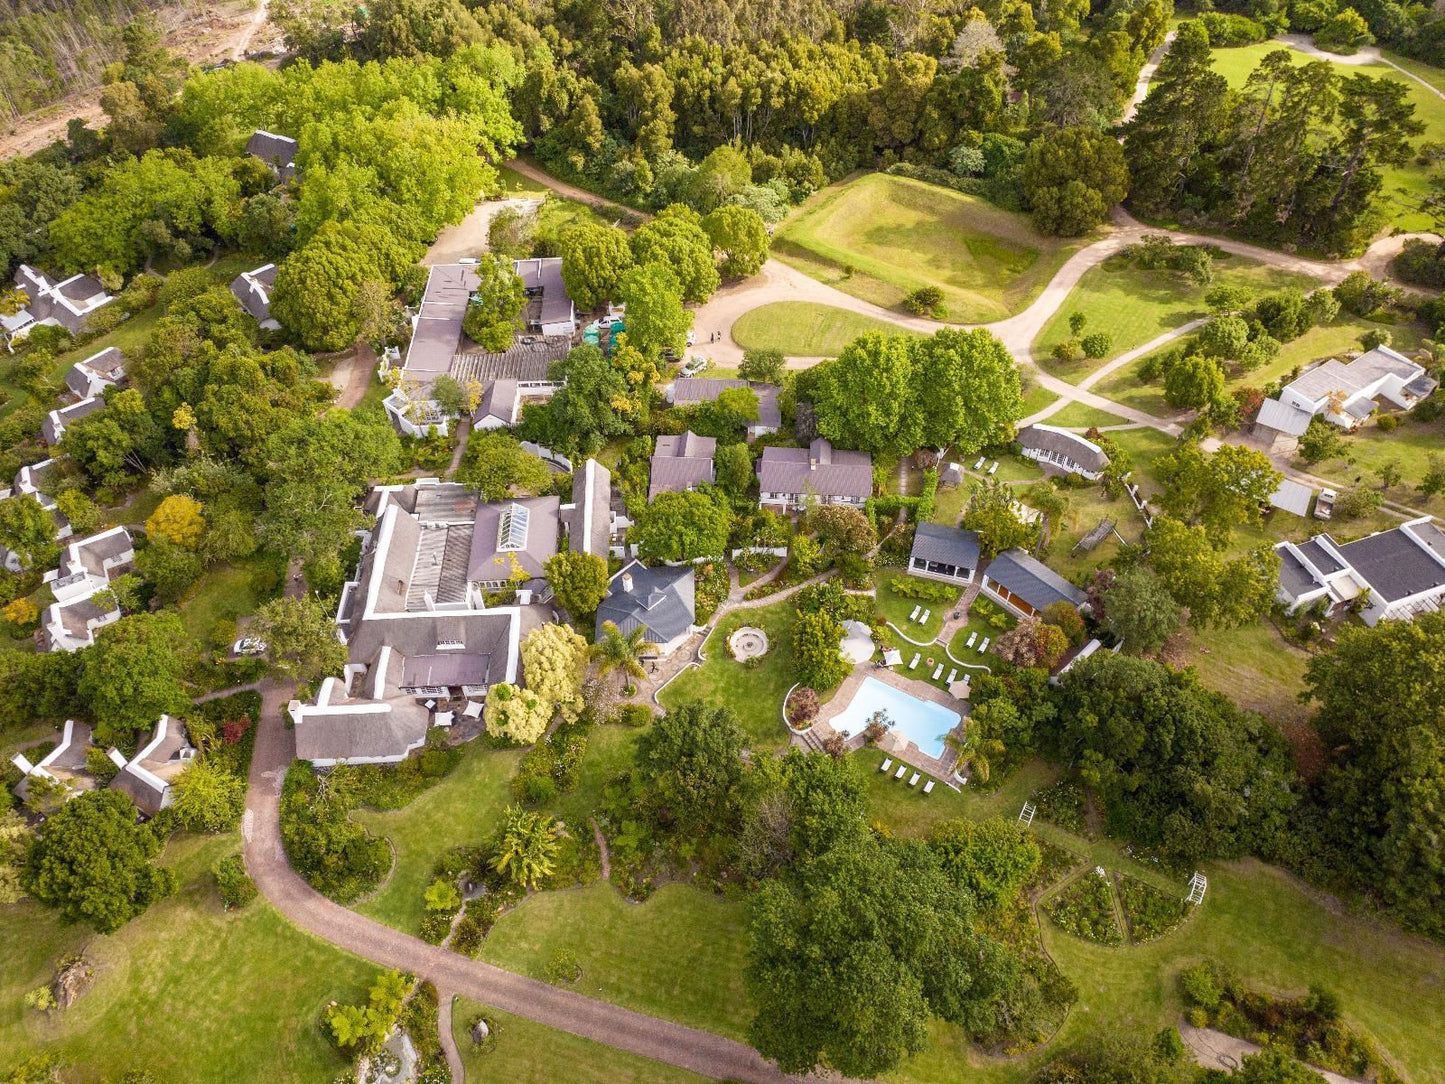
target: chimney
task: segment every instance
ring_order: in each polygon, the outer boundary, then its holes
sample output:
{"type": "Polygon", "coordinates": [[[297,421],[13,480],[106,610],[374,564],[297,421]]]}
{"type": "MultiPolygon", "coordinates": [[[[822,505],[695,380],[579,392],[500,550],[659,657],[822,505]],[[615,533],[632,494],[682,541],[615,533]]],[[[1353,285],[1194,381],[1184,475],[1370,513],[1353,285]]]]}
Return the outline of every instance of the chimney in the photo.
{"type": "Polygon", "coordinates": [[[621,577],[621,581],[622,591],[629,594],[633,591],[634,583],[633,579],[630,573],[624,572],[621,577]]]}
{"type": "Polygon", "coordinates": [[[809,467],[810,471],[815,471],[818,465],[818,459],[814,456],[810,455],[809,460],[809,467]]]}

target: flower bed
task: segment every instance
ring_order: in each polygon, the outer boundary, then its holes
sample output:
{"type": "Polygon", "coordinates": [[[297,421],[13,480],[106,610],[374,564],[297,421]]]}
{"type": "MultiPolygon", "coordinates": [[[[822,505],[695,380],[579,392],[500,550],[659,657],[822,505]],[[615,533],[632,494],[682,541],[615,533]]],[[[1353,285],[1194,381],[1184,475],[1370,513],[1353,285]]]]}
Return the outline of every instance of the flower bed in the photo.
{"type": "Polygon", "coordinates": [[[1107,945],[1120,945],[1123,940],[1113,903],[1113,893],[1108,875],[1097,869],[1081,875],[1045,904],[1044,911],[1056,925],[1065,932],[1085,940],[1107,945]]]}
{"type": "Polygon", "coordinates": [[[1037,794],[1034,798],[1037,814],[1047,821],[1070,832],[1088,835],[1085,812],[1086,802],[1082,784],[1074,778],[1063,778],[1037,794]]]}
{"type": "Polygon", "coordinates": [[[1122,874],[1119,879],[1120,897],[1125,910],[1131,938],[1136,943],[1152,941],[1170,932],[1184,921],[1191,907],[1181,896],[1168,894],[1148,883],[1122,874]]]}

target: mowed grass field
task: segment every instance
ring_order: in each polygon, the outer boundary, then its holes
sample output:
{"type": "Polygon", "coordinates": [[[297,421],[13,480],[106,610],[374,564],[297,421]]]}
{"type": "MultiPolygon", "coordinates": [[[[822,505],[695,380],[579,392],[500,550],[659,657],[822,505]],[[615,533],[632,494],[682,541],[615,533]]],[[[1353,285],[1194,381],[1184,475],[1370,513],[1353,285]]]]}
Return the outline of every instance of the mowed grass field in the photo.
{"type": "Polygon", "coordinates": [[[731,334],[736,343],[745,349],[776,349],[789,356],[802,357],[835,356],[856,338],[866,333],[911,334],[892,324],[844,309],[812,302],[784,301],[763,305],[744,314],[732,325],[731,334]]]}
{"type": "MultiPolygon", "coordinates": [[[[1404,166],[1385,168],[1382,195],[1390,227],[1408,231],[1430,230],[1434,228],[1431,217],[1417,210],[1421,199],[1429,193],[1430,168],[1411,162],[1404,166]]],[[[1409,100],[1415,105],[1415,117],[1426,125],[1424,133],[1415,139],[1415,144],[1428,141],[1445,141],[1445,100],[1410,76],[1383,63],[1351,64],[1335,63],[1334,67],[1344,76],[1358,74],[1400,82],[1407,88],[1409,100]]],[[[1222,48],[1214,50],[1213,69],[1227,79],[1232,87],[1240,88],[1263,57],[1272,50],[1287,49],[1297,65],[1313,59],[1277,40],[1238,48],[1222,48]]],[[[1392,60],[1439,88],[1445,81],[1445,74],[1426,65],[1392,56],[1392,60]]]]}
{"type": "Polygon", "coordinates": [[[1039,292],[1070,254],[1086,242],[1045,237],[1034,230],[1026,215],[1005,211],[979,198],[902,177],[873,173],[830,187],[814,195],[777,231],[772,254],[841,291],[885,307],[899,308],[906,293],[921,287],[936,286],[943,291],[947,320],[955,322],[994,321],[1023,309],[1039,292]]]}
{"type": "MultiPolygon", "coordinates": [[[[1087,271],[1032,344],[1033,357],[1048,373],[1076,384],[1110,360],[1209,314],[1203,299],[1208,288],[1192,282],[1173,271],[1140,269],[1116,256],[1087,271]],[[1086,316],[1083,334],[1105,332],[1112,338],[1112,348],[1104,358],[1060,362],[1050,355],[1056,345],[1070,337],[1069,316],[1078,311],[1086,316]]],[[[1294,286],[1308,291],[1320,285],[1312,277],[1276,268],[1225,253],[1216,258],[1214,284],[1246,287],[1260,295],[1294,286]]]]}

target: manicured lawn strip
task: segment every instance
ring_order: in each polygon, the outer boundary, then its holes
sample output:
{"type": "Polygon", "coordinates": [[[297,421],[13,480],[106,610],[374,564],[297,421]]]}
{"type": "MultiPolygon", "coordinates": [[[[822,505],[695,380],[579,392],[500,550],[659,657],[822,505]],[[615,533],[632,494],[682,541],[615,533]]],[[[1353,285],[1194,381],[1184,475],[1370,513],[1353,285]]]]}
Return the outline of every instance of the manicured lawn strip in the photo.
{"type": "Polygon", "coordinates": [[[375,968],[295,929],[261,899],[239,912],[226,914],[216,896],[209,870],[214,861],[238,848],[236,835],[215,837],[179,837],[169,844],[162,860],[177,869],[181,890],[111,936],[94,936],[82,927],[61,927],[53,912],[29,903],[0,907],[0,1047],[3,1066],[44,1048],[54,1050],[79,1072],[70,1079],[94,1082],[118,1079],[128,1069],[149,1069],[160,1080],[270,1084],[276,1080],[327,1082],[345,1067],[317,1023],[329,1000],[362,1000],[375,968]],[[70,1009],[46,1018],[22,1006],[23,993],[50,979],[57,955],[82,949],[97,971],[95,982],[70,1009]]]}
{"type": "MultiPolygon", "coordinates": [[[[906,597],[891,590],[890,584],[898,577],[907,575],[901,570],[880,570],[876,575],[877,592],[876,597],[877,610],[912,640],[922,643],[928,643],[936,639],[948,614],[954,607],[961,592],[961,587],[954,590],[952,601],[938,602],[906,597]],[[910,620],[910,615],[916,606],[931,612],[927,623],[910,620]]],[[[931,585],[940,581],[926,580],[931,585]]],[[[950,585],[940,584],[944,588],[950,585]]]]}
{"type": "Polygon", "coordinates": [[[1023,395],[1023,408],[1021,417],[1028,417],[1050,405],[1059,398],[1057,394],[1039,385],[1034,385],[1026,390],[1023,395]]]}
{"type": "Polygon", "coordinates": [[[492,750],[473,742],[454,771],[401,809],[390,811],[358,810],[351,815],[374,835],[389,838],[396,852],[396,861],[391,876],[372,897],[354,906],[358,911],[405,932],[416,934],[425,915],[422,894],[430,880],[434,864],[441,854],[455,846],[480,844],[491,836],[497,816],[512,799],[507,784],[521,755],[521,750],[492,750]]]}
{"type": "MultiPolygon", "coordinates": [[[[1207,288],[1185,280],[1177,271],[1139,269],[1115,259],[1088,270],[1033,343],[1033,355],[1038,364],[1062,379],[1075,384],[1109,360],[1208,313],[1203,301],[1207,288]],[[1113,348],[1105,358],[1061,363],[1050,356],[1055,345],[1070,337],[1069,316],[1078,310],[1088,318],[1083,333],[1104,332],[1111,336],[1113,348]]],[[[1274,268],[1233,255],[1215,260],[1215,284],[1244,286],[1263,294],[1294,285],[1308,290],[1317,284],[1311,277],[1274,268]]]]}
{"type": "Polygon", "coordinates": [[[708,1079],[677,1068],[637,1056],[460,998],[453,1006],[453,1033],[469,1080],[483,1081],[494,1080],[518,1084],[552,1084],[564,1080],[572,1084],[697,1084],[708,1079]],[[483,1013],[493,1025],[494,1044],[479,1051],[468,1036],[472,1021],[483,1013]]]}
{"type": "Polygon", "coordinates": [[[1077,428],[1100,427],[1123,424],[1127,423],[1127,419],[1084,403],[1073,402],[1046,420],[1046,424],[1066,428],[1077,428]]]}
{"type": "Polygon", "coordinates": [[[787,743],[787,732],[781,718],[783,698],[796,679],[792,645],[793,627],[796,621],[796,605],[790,598],[767,606],[738,610],[725,616],[705,643],[706,662],[677,676],[663,691],[660,698],[664,708],[696,699],[708,704],[731,706],[737,713],[751,745],[758,749],[780,749],[787,743]],[[729,656],[725,641],[732,631],[745,624],[764,629],[769,639],[769,650],[757,667],[748,670],[729,656]]]}
{"type": "Polygon", "coordinates": [[[1309,653],[1285,641],[1268,620],[1231,630],[1188,630],[1185,635],[1186,648],[1182,664],[1194,667],[1204,685],[1227,695],[1242,706],[1258,711],[1277,723],[1303,723],[1309,714],[1296,696],[1304,687],[1303,680],[1309,653]]]}
{"type": "Polygon", "coordinates": [[[908,334],[892,324],[840,308],[810,302],[784,301],[764,305],[743,314],[732,326],[731,333],[734,340],[745,349],[776,349],[787,355],[805,357],[834,356],[855,339],[865,333],[908,334]]]}
{"type": "Polygon", "coordinates": [[[849,294],[886,307],[898,307],[907,292],[934,284],[944,291],[948,321],[995,321],[1020,310],[1034,298],[1081,241],[1064,242],[1038,234],[1024,215],[1005,211],[977,198],[905,178],[873,173],[830,187],[812,196],[776,234],[772,252],[784,261],[849,294]],[[855,271],[845,276],[846,265],[855,271]]]}
{"type": "MultiPolygon", "coordinates": [[[[966,478],[960,485],[949,487],[941,487],[936,491],[934,510],[930,521],[956,527],[973,489],[973,482],[966,478]]],[[[971,462],[964,465],[971,468],[971,462]]]]}
{"type": "MultiPolygon", "coordinates": [[[[1388,225],[1406,231],[1434,229],[1431,217],[1414,209],[1429,192],[1430,168],[1416,164],[1412,158],[1405,166],[1383,168],[1382,200],[1384,209],[1389,216],[1388,225]]],[[[1408,99],[1415,105],[1415,118],[1425,123],[1425,131],[1413,143],[1445,140],[1445,101],[1407,75],[1383,64],[1336,64],[1337,71],[1346,78],[1358,74],[1395,81],[1406,86],[1408,99]]],[[[1249,74],[1268,52],[1287,47],[1283,42],[1272,41],[1238,48],[1215,49],[1212,68],[1227,79],[1232,87],[1242,87],[1249,74]]],[[[1442,74],[1437,70],[1392,56],[1397,63],[1439,80],[1442,74]]],[[[1298,65],[1316,59],[1290,48],[1291,59],[1298,65]]]]}
{"type": "Polygon", "coordinates": [[[643,904],[630,903],[609,884],[600,881],[584,888],[533,895],[499,920],[482,946],[483,960],[540,979],[557,950],[571,949],[583,969],[575,991],[664,1018],[742,1039],[750,1012],[741,979],[746,953],[743,905],[684,884],[664,885],[643,904]]]}

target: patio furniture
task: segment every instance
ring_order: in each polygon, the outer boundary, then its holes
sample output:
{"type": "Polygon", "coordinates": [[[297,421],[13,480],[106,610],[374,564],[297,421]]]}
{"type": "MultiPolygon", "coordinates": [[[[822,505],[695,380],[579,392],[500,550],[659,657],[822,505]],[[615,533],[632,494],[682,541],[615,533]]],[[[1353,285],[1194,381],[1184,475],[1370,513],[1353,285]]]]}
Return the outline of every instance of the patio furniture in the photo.
{"type": "Polygon", "coordinates": [[[916,652],[908,666],[909,671],[916,668],[921,658],[921,652],[916,652]]]}
{"type": "Polygon", "coordinates": [[[484,704],[480,701],[469,701],[463,711],[463,716],[467,718],[476,719],[480,718],[483,712],[484,704]]]}
{"type": "Polygon", "coordinates": [[[428,699],[424,702],[424,706],[430,711],[436,707],[436,701],[432,699],[428,699]]]}
{"type": "Polygon", "coordinates": [[[909,619],[911,621],[916,621],[919,614],[923,607],[916,605],[911,612],[909,619]]]}
{"type": "Polygon", "coordinates": [[[906,773],[909,767],[905,764],[900,764],[896,773],[894,776],[895,779],[901,779],[906,773]]]}
{"type": "Polygon", "coordinates": [[[450,727],[453,723],[455,714],[451,711],[437,712],[433,719],[433,724],[442,728],[450,727]]]}
{"type": "Polygon", "coordinates": [[[880,766],[880,771],[887,772],[892,766],[894,762],[891,757],[885,759],[880,766]]]}
{"type": "Polygon", "coordinates": [[[977,631],[971,631],[965,645],[966,650],[974,647],[978,637],[977,631]]]}
{"type": "Polygon", "coordinates": [[[948,684],[952,684],[955,680],[958,672],[956,668],[951,668],[947,681],[948,684]]]}
{"type": "Polygon", "coordinates": [[[988,469],[988,475],[991,476],[995,474],[999,466],[999,461],[995,460],[988,469]]]}
{"type": "Polygon", "coordinates": [[[908,785],[911,787],[916,786],[921,777],[920,773],[915,772],[910,779],[908,785]]]}
{"type": "Polygon", "coordinates": [[[918,623],[926,625],[931,615],[931,610],[925,610],[918,620],[918,623]]]}
{"type": "Polygon", "coordinates": [[[983,465],[986,461],[986,456],[980,456],[973,468],[976,471],[982,469],[983,465]]]}
{"type": "Polygon", "coordinates": [[[936,781],[930,778],[924,785],[922,793],[926,795],[930,794],[935,785],[936,781]]]}
{"type": "Polygon", "coordinates": [[[943,672],[944,668],[943,664],[939,663],[931,678],[936,681],[940,678],[943,672]]]}
{"type": "Polygon", "coordinates": [[[985,637],[977,649],[978,653],[984,653],[987,649],[992,639],[985,637]]]}

